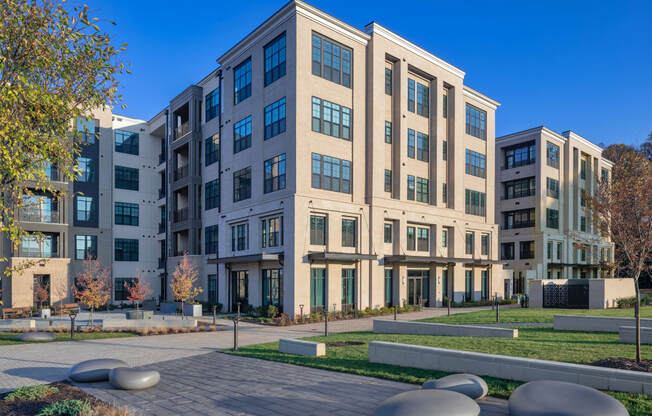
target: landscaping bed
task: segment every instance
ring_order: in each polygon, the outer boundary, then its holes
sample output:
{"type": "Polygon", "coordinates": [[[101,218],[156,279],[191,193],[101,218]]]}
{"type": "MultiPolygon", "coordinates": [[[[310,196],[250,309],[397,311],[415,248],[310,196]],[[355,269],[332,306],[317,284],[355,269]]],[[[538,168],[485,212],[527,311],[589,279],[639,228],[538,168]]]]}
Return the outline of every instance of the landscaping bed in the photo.
{"type": "Polygon", "coordinates": [[[590,363],[591,365],[625,370],[647,372],[652,372],[652,360],[642,360],[637,363],[634,359],[618,357],[609,357],[607,358],[590,363]]]}
{"type": "Polygon", "coordinates": [[[66,414],[77,414],[83,416],[128,416],[126,409],[118,409],[88,394],[67,382],[59,382],[55,383],[33,386],[18,389],[12,392],[0,394],[0,414],[7,416],[44,416],[66,414]]]}
{"type": "MultiPolygon", "coordinates": [[[[283,326],[323,322],[325,319],[325,313],[314,313],[292,319],[291,320],[288,313],[279,313],[275,307],[271,311],[262,307],[248,307],[243,310],[248,314],[240,316],[240,321],[265,325],[283,326]]],[[[349,320],[372,317],[389,316],[393,316],[394,312],[393,308],[384,307],[380,308],[369,308],[347,312],[339,311],[327,313],[329,321],[344,320],[349,320]]],[[[420,311],[422,309],[418,306],[407,305],[402,307],[397,307],[397,314],[420,311]]]]}

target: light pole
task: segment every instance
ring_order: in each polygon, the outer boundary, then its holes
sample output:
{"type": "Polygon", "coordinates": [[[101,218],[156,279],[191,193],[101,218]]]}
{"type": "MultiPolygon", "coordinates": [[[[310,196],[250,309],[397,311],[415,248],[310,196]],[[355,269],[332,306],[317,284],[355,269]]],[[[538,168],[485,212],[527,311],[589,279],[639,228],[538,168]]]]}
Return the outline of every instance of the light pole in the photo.
{"type": "Polygon", "coordinates": [[[71,321],[70,336],[72,340],[74,337],[74,324],[77,313],[73,311],[72,311],[68,313],[71,321]]]}

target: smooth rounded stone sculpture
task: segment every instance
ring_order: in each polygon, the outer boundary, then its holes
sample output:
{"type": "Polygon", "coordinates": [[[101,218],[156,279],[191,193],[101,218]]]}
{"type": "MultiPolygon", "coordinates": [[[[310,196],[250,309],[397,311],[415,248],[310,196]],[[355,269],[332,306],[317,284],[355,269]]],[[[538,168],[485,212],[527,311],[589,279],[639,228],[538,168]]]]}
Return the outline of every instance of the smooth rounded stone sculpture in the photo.
{"type": "Polygon", "coordinates": [[[121,360],[115,359],[93,359],[91,360],[83,361],[73,366],[69,371],[69,378],[74,381],[79,382],[92,382],[107,381],[109,378],[109,372],[113,369],[119,367],[128,367],[127,363],[121,360]]]}
{"type": "Polygon", "coordinates": [[[51,341],[56,339],[56,337],[53,333],[47,332],[28,332],[21,334],[18,338],[19,341],[51,341]]]}
{"type": "Polygon", "coordinates": [[[587,415],[596,416],[628,416],[629,414],[625,407],[616,399],[595,389],[585,386],[567,382],[543,380],[530,382],[520,386],[509,396],[508,407],[510,416],[583,416],[587,415]]]}
{"type": "Polygon", "coordinates": [[[135,368],[119,367],[110,371],[109,376],[110,383],[116,388],[126,390],[141,390],[155,386],[160,381],[160,375],[158,371],[142,370],[135,368]]]}
{"type": "Polygon", "coordinates": [[[484,398],[488,392],[488,388],[487,384],[482,378],[472,374],[452,374],[438,379],[425,382],[422,387],[424,389],[431,389],[452,391],[463,394],[468,397],[474,400],[479,400],[484,398]]]}
{"type": "Polygon", "coordinates": [[[401,393],[390,398],[381,403],[379,407],[374,411],[374,416],[402,416],[406,415],[415,416],[438,416],[442,415],[451,416],[478,416],[480,412],[480,408],[476,402],[464,395],[453,391],[443,390],[422,389],[401,393]]]}

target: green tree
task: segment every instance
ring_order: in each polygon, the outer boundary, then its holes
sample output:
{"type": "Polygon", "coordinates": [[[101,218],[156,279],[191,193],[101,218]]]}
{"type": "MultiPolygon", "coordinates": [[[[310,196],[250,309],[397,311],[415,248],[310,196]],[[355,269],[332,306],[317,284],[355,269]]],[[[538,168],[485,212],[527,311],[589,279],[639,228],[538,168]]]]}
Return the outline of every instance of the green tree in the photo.
{"type": "Polygon", "coordinates": [[[15,248],[26,234],[19,221],[20,212],[39,202],[34,196],[45,195],[61,198],[67,197],[68,187],[52,185],[51,172],[56,169],[59,181],[67,182],[75,179],[78,173],[76,160],[85,135],[74,128],[79,120],[89,117],[94,110],[113,106],[122,102],[117,90],[119,76],[128,71],[118,57],[127,45],[114,47],[108,34],[99,28],[100,19],[91,17],[87,6],[72,7],[64,0],[0,0],[0,234],[6,235],[15,248]]]}

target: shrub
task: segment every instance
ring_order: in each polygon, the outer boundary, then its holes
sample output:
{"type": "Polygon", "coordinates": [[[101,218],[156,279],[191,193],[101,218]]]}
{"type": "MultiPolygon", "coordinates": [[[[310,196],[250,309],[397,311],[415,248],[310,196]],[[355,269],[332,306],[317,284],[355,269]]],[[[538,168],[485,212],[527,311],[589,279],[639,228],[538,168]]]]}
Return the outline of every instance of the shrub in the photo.
{"type": "MultiPolygon", "coordinates": [[[[617,302],[617,307],[622,309],[625,308],[632,308],[635,306],[636,302],[636,298],[637,297],[633,296],[631,297],[619,298],[615,301],[617,302]]],[[[643,305],[647,304],[647,296],[643,294],[640,298],[641,305],[643,305]]]]}
{"type": "Polygon", "coordinates": [[[269,305],[267,308],[265,315],[269,318],[275,318],[277,317],[279,313],[279,309],[275,306],[273,305],[269,305]]]}
{"type": "Polygon", "coordinates": [[[291,320],[289,314],[286,312],[284,312],[280,314],[279,319],[279,325],[285,326],[290,324],[291,320]]]}
{"type": "Polygon", "coordinates": [[[75,416],[92,414],[92,408],[89,402],[75,399],[71,400],[68,400],[52,403],[44,407],[36,416],[75,416]]]}
{"type": "Polygon", "coordinates": [[[21,387],[17,389],[6,395],[4,399],[5,401],[18,400],[22,400],[27,401],[40,399],[50,394],[58,392],[59,390],[57,387],[48,385],[37,385],[31,386],[21,387]]]}

